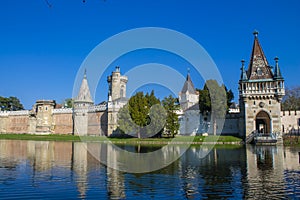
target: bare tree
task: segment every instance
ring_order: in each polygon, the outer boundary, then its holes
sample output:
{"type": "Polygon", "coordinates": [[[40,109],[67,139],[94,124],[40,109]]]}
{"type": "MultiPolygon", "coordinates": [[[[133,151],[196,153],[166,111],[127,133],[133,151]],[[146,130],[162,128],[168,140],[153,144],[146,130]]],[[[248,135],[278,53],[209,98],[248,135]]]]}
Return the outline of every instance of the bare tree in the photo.
{"type": "Polygon", "coordinates": [[[300,86],[296,86],[296,87],[287,88],[286,90],[286,94],[283,99],[282,104],[282,110],[300,110],[300,86]]]}

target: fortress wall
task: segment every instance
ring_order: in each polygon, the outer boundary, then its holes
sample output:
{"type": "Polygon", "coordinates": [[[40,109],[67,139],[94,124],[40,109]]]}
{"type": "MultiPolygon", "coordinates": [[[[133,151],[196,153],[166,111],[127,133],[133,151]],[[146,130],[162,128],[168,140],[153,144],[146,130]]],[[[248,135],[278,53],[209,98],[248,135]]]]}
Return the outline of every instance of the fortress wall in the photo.
{"type": "Polygon", "coordinates": [[[281,111],[281,114],[282,128],[281,128],[283,133],[300,133],[300,112],[299,110],[297,111],[281,111]]]}
{"type": "Polygon", "coordinates": [[[7,122],[7,127],[6,132],[8,133],[12,133],[19,134],[28,133],[29,131],[29,115],[12,115],[15,113],[11,113],[8,117],[7,122]]]}
{"type": "Polygon", "coordinates": [[[0,115],[0,133],[6,133],[7,131],[8,117],[8,115],[0,115]]]}
{"type": "Polygon", "coordinates": [[[230,135],[239,136],[239,113],[227,113],[225,119],[223,129],[221,133],[221,135],[230,135]]]}
{"type": "Polygon", "coordinates": [[[58,113],[53,113],[53,121],[52,123],[54,128],[53,131],[54,134],[72,134],[73,128],[73,124],[72,113],[56,112],[58,113]]]}
{"type": "Polygon", "coordinates": [[[107,116],[106,111],[99,111],[97,112],[89,112],[88,115],[88,134],[91,135],[99,135],[103,136],[106,135],[107,129],[107,116]]]}

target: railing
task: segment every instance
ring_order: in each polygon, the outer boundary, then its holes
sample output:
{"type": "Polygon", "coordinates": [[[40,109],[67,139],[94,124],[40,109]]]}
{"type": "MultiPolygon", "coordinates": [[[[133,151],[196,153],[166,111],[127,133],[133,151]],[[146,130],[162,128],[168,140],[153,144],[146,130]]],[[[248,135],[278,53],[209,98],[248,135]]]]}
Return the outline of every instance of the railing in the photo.
{"type": "Polygon", "coordinates": [[[252,131],[246,138],[245,142],[249,144],[250,143],[252,142],[254,138],[257,134],[257,133],[256,129],[255,131],[252,131]]]}

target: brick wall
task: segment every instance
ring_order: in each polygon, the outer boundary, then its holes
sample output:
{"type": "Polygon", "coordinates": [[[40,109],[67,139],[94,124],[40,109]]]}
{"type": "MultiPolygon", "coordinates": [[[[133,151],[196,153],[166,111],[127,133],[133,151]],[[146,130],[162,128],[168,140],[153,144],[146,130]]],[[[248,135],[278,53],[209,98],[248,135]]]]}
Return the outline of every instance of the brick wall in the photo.
{"type": "Polygon", "coordinates": [[[73,128],[73,126],[72,113],[54,113],[53,116],[53,133],[56,134],[72,134],[73,128]]]}

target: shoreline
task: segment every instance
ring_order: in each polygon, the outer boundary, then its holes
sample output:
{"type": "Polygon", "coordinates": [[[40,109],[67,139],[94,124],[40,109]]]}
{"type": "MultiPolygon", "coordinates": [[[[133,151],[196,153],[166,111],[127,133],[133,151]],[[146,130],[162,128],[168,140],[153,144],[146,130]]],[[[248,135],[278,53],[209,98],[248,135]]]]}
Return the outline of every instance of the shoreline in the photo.
{"type": "MultiPolygon", "coordinates": [[[[174,141],[171,141],[175,138],[145,138],[141,139],[137,138],[108,138],[104,136],[87,136],[65,135],[59,135],[55,134],[45,135],[23,134],[0,134],[0,140],[22,140],[45,141],[55,141],[78,142],[107,142],[109,141],[115,144],[126,144],[149,145],[209,145],[245,145],[245,142],[240,138],[232,136],[177,136],[174,141]]],[[[283,144],[278,144],[276,145],[291,146],[300,146],[300,136],[296,137],[297,136],[288,137],[283,137],[283,144]]]]}
{"type": "Polygon", "coordinates": [[[180,145],[188,144],[193,145],[243,145],[244,143],[240,138],[229,136],[184,136],[176,137],[175,136],[175,141],[172,141],[174,138],[145,138],[141,139],[137,138],[108,138],[104,136],[86,136],[64,135],[44,135],[22,134],[0,134],[0,140],[23,140],[46,141],[58,141],[81,142],[107,142],[109,141],[115,144],[134,144],[157,145],[165,145],[169,144],[180,145]]]}

